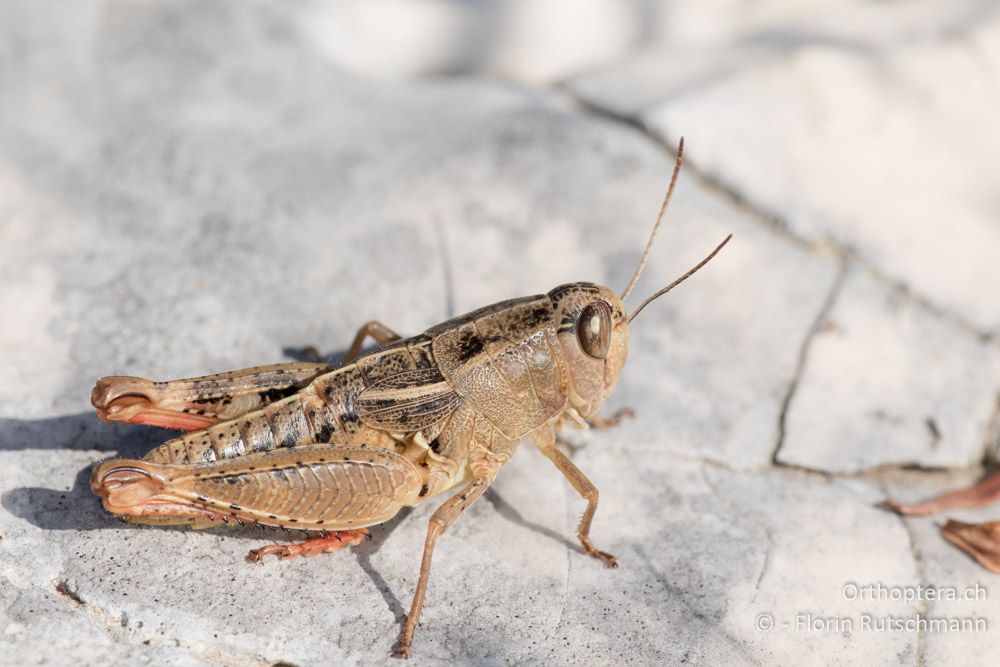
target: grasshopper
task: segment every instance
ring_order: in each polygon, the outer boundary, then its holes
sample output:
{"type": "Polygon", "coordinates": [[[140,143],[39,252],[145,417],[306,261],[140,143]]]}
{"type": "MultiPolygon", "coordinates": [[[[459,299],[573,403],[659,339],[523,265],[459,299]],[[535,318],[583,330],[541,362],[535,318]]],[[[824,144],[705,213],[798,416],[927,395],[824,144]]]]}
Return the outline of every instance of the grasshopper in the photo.
{"type": "Polygon", "coordinates": [[[164,443],[140,460],[108,460],[94,469],[90,485],[108,511],[129,522],[147,524],[183,524],[198,528],[233,522],[303,530],[316,536],[299,544],[272,544],[249,552],[249,561],[271,554],[283,559],[327,552],[361,542],[369,527],[389,520],[402,509],[457,489],[430,517],[413,601],[394,654],[407,657],[424,602],[435,544],[448,527],[486,491],[522,439],[528,436],[588,503],[576,532],[585,553],[615,568],[615,557],[594,547],[589,534],[598,503],[598,490],[557,446],[557,432],[565,427],[609,426],[618,420],[598,418],[598,411],[613,390],[627,356],[629,324],[645,306],[692,275],[718,253],[731,236],[691,270],[647,299],[629,316],[623,304],[639,278],[677,182],[683,154],[681,141],[667,194],[634,275],[620,297],[609,288],[585,282],[562,285],[545,294],[499,302],[429,328],[420,335],[403,339],[383,324],[371,321],[360,328],[339,368],[320,363],[287,363],[166,382],[119,376],[100,378],[91,400],[102,419],[187,430],[187,434],[164,443]],[[360,355],[368,336],[382,346],[360,355]]]}

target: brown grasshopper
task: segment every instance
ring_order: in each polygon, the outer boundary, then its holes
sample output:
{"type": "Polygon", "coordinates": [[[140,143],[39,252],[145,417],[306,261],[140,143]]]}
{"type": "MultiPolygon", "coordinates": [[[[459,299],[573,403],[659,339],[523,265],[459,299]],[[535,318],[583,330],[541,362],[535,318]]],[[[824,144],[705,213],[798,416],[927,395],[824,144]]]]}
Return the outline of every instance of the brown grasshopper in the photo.
{"type": "Polygon", "coordinates": [[[249,552],[251,561],[272,553],[282,559],[331,551],[361,542],[370,526],[389,520],[403,508],[458,488],[430,517],[416,590],[395,654],[407,657],[425,597],[434,546],[439,536],[486,491],[521,439],[528,436],[588,503],[576,533],[586,553],[615,568],[616,558],[594,547],[588,534],[598,505],[598,490],[556,445],[556,432],[567,426],[610,425],[618,419],[602,420],[596,415],[615,385],[627,356],[629,323],[648,304],[693,274],[713,257],[730,237],[686,274],[650,297],[628,316],[623,302],[638,280],[674,190],[682,160],[682,140],[669,187],[639,264],[621,297],[608,288],[584,282],[562,285],[545,294],[498,302],[436,326],[405,340],[378,322],[362,326],[338,369],[322,363],[292,363],[258,367],[191,379],[160,382],[131,377],[101,377],[91,399],[101,418],[191,431],[154,449],[143,460],[109,460],[93,471],[91,486],[108,511],[131,523],[210,526],[231,521],[314,532],[317,536],[300,544],[270,545],[249,552]],[[382,346],[359,356],[368,335],[382,346]]]}

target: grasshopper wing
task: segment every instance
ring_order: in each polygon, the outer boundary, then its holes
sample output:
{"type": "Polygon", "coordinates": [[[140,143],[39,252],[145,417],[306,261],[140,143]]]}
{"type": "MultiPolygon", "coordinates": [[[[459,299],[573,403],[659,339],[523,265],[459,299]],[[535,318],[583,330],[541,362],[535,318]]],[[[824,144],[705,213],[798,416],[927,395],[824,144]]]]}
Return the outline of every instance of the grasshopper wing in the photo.
{"type": "Polygon", "coordinates": [[[462,400],[436,367],[404,371],[381,379],[369,386],[360,393],[355,404],[356,413],[363,423],[370,427],[400,432],[411,432],[426,428],[446,418],[461,404],[462,400]]]}

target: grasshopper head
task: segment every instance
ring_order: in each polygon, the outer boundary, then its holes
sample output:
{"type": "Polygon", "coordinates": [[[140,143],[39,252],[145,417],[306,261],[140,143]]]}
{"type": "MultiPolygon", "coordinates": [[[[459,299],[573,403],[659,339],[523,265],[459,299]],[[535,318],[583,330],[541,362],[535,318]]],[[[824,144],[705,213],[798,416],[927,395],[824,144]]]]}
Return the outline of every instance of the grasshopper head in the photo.
{"type": "Polygon", "coordinates": [[[684,142],[682,137],[678,147],[676,160],[668,189],[648,241],[630,281],[620,296],[608,288],[585,282],[573,283],[557,287],[548,294],[553,304],[558,325],[558,339],[569,364],[571,380],[569,399],[572,406],[586,419],[593,417],[614,388],[627,356],[629,323],[650,303],[669,291],[692,275],[713,258],[729,240],[731,234],[708,256],[685,274],[643,301],[629,316],[623,304],[636,285],[648,258],[653,242],[662,223],[676,184],[682,162],[684,142]]]}
{"type": "Polygon", "coordinates": [[[547,293],[553,304],[558,338],[569,367],[571,384],[569,398],[571,404],[585,419],[594,416],[614,388],[627,356],[628,348],[628,319],[623,302],[612,289],[586,282],[580,282],[560,286],[547,293]]]}
{"type": "Polygon", "coordinates": [[[692,275],[713,258],[730,239],[731,234],[707,257],[686,273],[642,302],[629,316],[623,303],[635,287],[646,263],[654,240],[662,223],[676,184],[682,162],[684,142],[682,137],[678,146],[677,157],[667,192],[644,250],[630,281],[620,296],[609,288],[585,282],[573,283],[560,286],[547,293],[553,304],[559,341],[570,368],[569,402],[586,419],[593,417],[614,388],[627,356],[629,323],[651,302],[665,294],[692,275]]]}

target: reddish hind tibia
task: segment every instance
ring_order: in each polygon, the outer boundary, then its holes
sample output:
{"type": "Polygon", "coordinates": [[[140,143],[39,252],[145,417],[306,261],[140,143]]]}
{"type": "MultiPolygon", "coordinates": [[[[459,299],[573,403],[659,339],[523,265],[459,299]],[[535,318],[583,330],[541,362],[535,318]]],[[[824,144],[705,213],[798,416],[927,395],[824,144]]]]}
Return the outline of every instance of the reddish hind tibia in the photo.
{"type": "Polygon", "coordinates": [[[120,399],[111,404],[110,411],[105,412],[99,409],[98,414],[103,420],[145,425],[176,430],[191,431],[203,429],[220,422],[220,420],[210,417],[167,410],[150,407],[131,405],[121,406],[120,402],[128,399],[120,399]]]}
{"type": "Polygon", "coordinates": [[[248,562],[260,562],[266,555],[276,555],[281,561],[299,556],[309,557],[334,551],[347,546],[353,546],[359,544],[369,533],[367,528],[353,530],[339,531],[325,534],[319,537],[310,539],[302,543],[286,544],[273,544],[250,551],[247,557],[248,562]]]}

